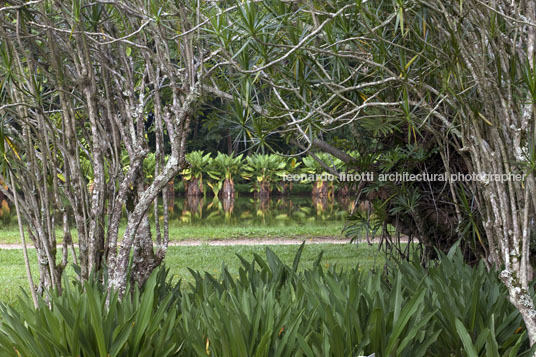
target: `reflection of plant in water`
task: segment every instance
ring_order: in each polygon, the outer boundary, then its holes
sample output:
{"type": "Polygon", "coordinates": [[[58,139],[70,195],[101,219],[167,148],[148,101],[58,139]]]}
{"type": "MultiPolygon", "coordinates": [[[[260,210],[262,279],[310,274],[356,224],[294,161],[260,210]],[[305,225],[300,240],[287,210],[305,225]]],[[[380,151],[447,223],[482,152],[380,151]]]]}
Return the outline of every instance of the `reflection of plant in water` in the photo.
{"type": "Polygon", "coordinates": [[[316,210],[316,214],[321,220],[325,220],[330,218],[331,214],[333,211],[333,207],[334,201],[333,197],[329,196],[312,196],[313,204],[315,206],[316,210]]]}
{"type": "Polygon", "coordinates": [[[276,201],[275,205],[278,210],[284,210],[290,212],[293,210],[293,202],[291,199],[285,198],[280,198],[276,201]]]}
{"type": "Polygon", "coordinates": [[[187,202],[186,206],[190,213],[197,219],[199,219],[203,217],[204,198],[199,196],[187,196],[187,202]]]}
{"type": "MultiPolygon", "coordinates": [[[[0,191],[0,216],[2,220],[3,223],[5,224],[9,223],[10,217],[10,208],[6,197],[3,192],[0,191]]],[[[4,183],[1,179],[0,181],[0,185],[2,185],[4,190],[8,191],[8,186],[4,184],[4,183]]]]}
{"type": "Polygon", "coordinates": [[[231,218],[234,208],[234,204],[235,200],[234,197],[224,197],[223,199],[222,197],[223,208],[224,214],[225,212],[225,217],[227,221],[231,218]]]}
{"type": "Polygon", "coordinates": [[[184,211],[183,211],[181,216],[178,218],[184,223],[192,223],[192,213],[190,211],[186,210],[184,211]]]}
{"type": "Polygon", "coordinates": [[[205,218],[206,221],[219,221],[220,218],[223,217],[225,223],[232,223],[233,219],[233,215],[235,199],[234,197],[221,199],[215,196],[210,203],[206,207],[207,214],[205,218]]]}
{"type": "Polygon", "coordinates": [[[218,221],[218,219],[222,216],[223,208],[222,204],[218,197],[215,196],[209,204],[207,205],[206,210],[206,214],[204,218],[205,221],[218,221]]]}
{"type": "Polygon", "coordinates": [[[348,212],[352,212],[355,206],[355,200],[350,198],[346,196],[338,196],[337,198],[337,202],[341,208],[342,208],[348,211],[348,212]]]}
{"type": "Polygon", "coordinates": [[[10,208],[8,202],[5,198],[2,198],[1,200],[0,213],[0,219],[1,217],[3,223],[5,224],[9,223],[10,219],[10,208]]]}
{"type": "Polygon", "coordinates": [[[211,200],[203,201],[200,197],[194,198],[186,197],[177,204],[177,209],[182,209],[181,221],[186,224],[209,224],[238,225],[243,226],[259,224],[264,225],[285,225],[298,222],[302,223],[318,221],[341,221],[341,226],[347,212],[344,207],[337,206],[337,202],[329,199],[319,201],[301,197],[270,199],[239,198],[226,200],[215,197],[211,200]],[[189,208],[192,204],[194,209],[189,208]]]}
{"type": "Polygon", "coordinates": [[[262,218],[264,224],[266,218],[269,214],[270,213],[271,201],[269,198],[260,196],[259,198],[255,200],[255,204],[257,216],[262,218]]]}

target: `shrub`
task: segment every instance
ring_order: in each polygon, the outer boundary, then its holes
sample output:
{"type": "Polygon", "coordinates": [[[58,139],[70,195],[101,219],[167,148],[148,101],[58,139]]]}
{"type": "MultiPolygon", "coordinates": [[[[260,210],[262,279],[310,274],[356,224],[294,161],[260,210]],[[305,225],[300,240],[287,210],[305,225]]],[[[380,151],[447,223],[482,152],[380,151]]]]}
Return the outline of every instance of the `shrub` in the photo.
{"type": "Polygon", "coordinates": [[[299,272],[298,267],[303,244],[297,253],[292,266],[286,265],[267,247],[265,260],[256,254],[251,262],[239,257],[242,264],[237,277],[232,277],[224,267],[219,278],[193,271],[195,282],[185,289],[167,280],[167,270],[163,268],[153,274],[142,290],[136,290],[121,301],[112,294],[107,308],[105,294],[96,281],[65,289],[62,296],[52,293],[49,297],[49,305],[43,299],[36,311],[29,298],[22,298],[20,310],[1,305],[0,336],[0,355],[47,356],[73,355],[88,356],[172,356],[290,356],[354,356],[375,354],[379,356],[530,356],[528,340],[520,315],[508,301],[506,291],[493,272],[489,272],[481,265],[475,268],[466,265],[458,251],[452,251],[433,266],[426,269],[417,264],[403,262],[392,266],[390,276],[371,271],[363,272],[357,267],[349,271],[339,271],[334,267],[323,269],[320,255],[312,268],[299,272]]]}
{"type": "Polygon", "coordinates": [[[20,301],[20,311],[0,304],[1,319],[0,326],[0,355],[5,356],[164,356],[177,355],[180,350],[180,344],[177,339],[171,338],[172,333],[179,323],[176,309],[169,309],[174,294],[158,301],[155,297],[157,274],[153,274],[148,280],[142,293],[136,288],[131,296],[119,301],[117,293],[111,293],[108,304],[102,286],[94,279],[78,287],[66,284],[62,296],[52,291],[48,297],[49,303],[42,297],[36,310],[27,296],[20,301]]]}

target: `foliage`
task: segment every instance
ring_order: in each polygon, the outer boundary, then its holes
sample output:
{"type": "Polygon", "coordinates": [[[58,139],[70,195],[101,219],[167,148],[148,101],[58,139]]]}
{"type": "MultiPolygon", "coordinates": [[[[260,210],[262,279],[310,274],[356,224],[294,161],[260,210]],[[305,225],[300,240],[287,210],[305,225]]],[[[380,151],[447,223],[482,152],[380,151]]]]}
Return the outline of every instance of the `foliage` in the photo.
{"type": "Polygon", "coordinates": [[[150,233],[156,232],[156,242],[165,246],[167,239],[167,209],[163,214],[163,221],[149,222],[146,214],[153,203],[167,196],[167,183],[184,168],[186,147],[192,117],[205,99],[201,94],[201,86],[210,76],[209,67],[217,66],[221,59],[210,54],[199,31],[190,31],[201,19],[199,10],[209,4],[186,2],[130,1],[126,7],[121,4],[67,0],[60,2],[27,2],[20,6],[0,5],[0,132],[0,178],[16,195],[22,209],[18,211],[41,258],[39,273],[39,290],[61,285],[61,276],[70,256],[56,259],[57,227],[67,236],[77,229],[80,249],[75,260],[80,264],[83,280],[93,269],[100,270],[104,263],[115,276],[108,281],[116,287],[125,287],[129,259],[134,251],[134,261],[145,264],[132,266],[141,274],[132,274],[141,282],[164,257],[165,249],[153,254],[150,233]],[[118,236],[119,222],[126,217],[128,223],[122,237],[118,236]],[[150,243],[142,248],[141,241],[150,243]]]}
{"type": "MultiPolygon", "coordinates": [[[[236,11],[213,9],[206,30],[208,35],[221,43],[236,69],[231,76],[226,69],[220,74],[231,83],[237,76],[241,79],[228,90],[233,96],[234,112],[225,119],[244,128],[251,142],[274,145],[275,136],[289,143],[296,143],[300,150],[314,152],[324,149],[314,143],[321,139],[347,153],[355,149],[361,153],[353,162],[346,162],[345,168],[359,172],[416,174],[421,173],[468,172],[484,165],[469,166],[467,143],[476,132],[470,128],[460,131],[476,118],[478,132],[486,133],[489,128],[477,113],[482,112],[482,102],[474,97],[489,90],[467,90],[474,84],[458,44],[469,40],[456,38],[458,33],[484,34],[472,28],[487,28],[493,24],[495,33],[505,30],[499,23],[505,19],[481,3],[458,7],[455,2],[396,1],[332,1],[316,2],[300,7],[294,3],[277,1],[245,2],[236,5],[236,11]],[[494,16],[475,16],[480,20],[489,18],[491,23],[452,25],[472,12],[474,7],[494,16]],[[459,109],[474,102],[474,109],[459,116],[459,109]]],[[[386,226],[395,227],[399,233],[420,239],[425,247],[435,247],[445,252],[460,238],[466,239],[462,247],[470,260],[486,254],[478,238],[485,231],[475,220],[477,205],[472,205],[469,211],[460,207],[462,199],[456,195],[458,188],[444,182],[405,182],[402,188],[398,183],[367,183],[359,189],[360,199],[370,201],[382,208],[381,217],[388,219],[386,226]]],[[[495,66],[491,60],[484,63],[494,68],[473,72],[491,76],[497,71],[507,73],[503,66],[516,68],[516,61],[505,60],[495,66]]],[[[523,71],[529,82],[534,78],[532,68],[512,71],[512,83],[517,83],[523,71]]],[[[304,158],[306,172],[321,172],[326,171],[311,158],[304,158]]],[[[477,191],[471,183],[463,183],[461,189],[469,194],[477,191]]],[[[515,98],[523,95],[522,86],[513,85],[515,98]]],[[[388,230],[377,229],[382,238],[390,239],[388,230]]],[[[324,162],[330,166],[337,166],[336,160],[325,158],[324,162]]],[[[524,31],[504,31],[504,38],[524,31]]],[[[436,255],[434,249],[424,249],[427,257],[436,255]]],[[[493,37],[475,43],[488,43],[497,39],[493,37]]],[[[474,59],[479,65],[485,56],[474,59]]],[[[487,79],[475,82],[487,83],[487,79]]]]}
{"type": "Polygon", "coordinates": [[[255,154],[246,158],[247,165],[244,168],[243,177],[254,182],[254,187],[250,190],[259,190],[259,186],[264,184],[271,187],[285,171],[285,168],[287,164],[279,155],[255,154]]]}
{"type": "Polygon", "coordinates": [[[212,160],[212,170],[208,173],[213,178],[219,180],[232,179],[236,175],[237,175],[241,172],[243,160],[243,155],[241,154],[237,156],[229,155],[218,152],[217,156],[212,160]]]}
{"type": "MultiPolygon", "coordinates": [[[[302,159],[303,164],[302,171],[307,174],[317,174],[329,173],[320,163],[311,156],[307,156],[302,159]]],[[[338,170],[342,168],[343,164],[341,160],[335,158],[331,155],[327,153],[320,152],[314,154],[317,158],[328,166],[338,170]]]]}
{"type": "Polygon", "coordinates": [[[166,282],[167,271],[163,269],[152,275],[145,287],[119,302],[112,293],[109,308],[100,285],[95,280],[50,296],[50,308],[43,299],[36,311],[27,298],[22,299],[19,310],[1,305],[0,336],[2,355],[106,355],[137,356],[139,352],[145,355],[217,356],[290,355],[307,356],[330,355],[424,356],[529,356],[528,341],[520,315],[507,300],[505,287],[497,279],[495,272],[488,272],[483,265],[473,268],[465,264],[459,251],[453,250],[428,270],[417,264],[401,262],[393,275],[386,276],[374,271],[363,272],[358,268],[340,272],[336,267],[322,268],[319,257],[313,267],[302,272],[297,271],[303,246],[299,248],[292,265],[286,265],[268,248],[265,260],[256,254],[251,262],[242,258],[238,277],[234,279],[224,266],[219,279],[207,273],[191,272],[195,280],[188,289],[166,282]]]}
{"type": "Polygon", "coordinates": [[[217,156],[212,161],[209,169],[208,174],[213,180],[212,182],[206,182],[212,190],[216,198],[226,182],[234,189],[234,183],[233,178],[241,173],[243,161],[243,156],[242,154],[235,156],[218,152],[217,156]]]}
{"type": "Polygon", "coordinates": [[[505,355],[512,356],[524,355],[518,349],[523,344],[527,344],[528,340],[521,316],[508,299],[508,292],[499,279],[495,270],[488,271],[483,262],[474,267],[465,264],[463,256],[456,244],[447,255],[442,255],[440,260],[427,270],[417,262],[393,266],[398,270],[396,280],[400,279],[400,284],[410,290],[421,288],[425,288],[429,297],[423,301],[428,311],[437,311],[434,321],[441,332],[438,336],[436,344],[432,345],[429,351],[430,355],[449,355],[458,351],[464,351],[463,355],[472,356],[480,355],[491,356],[505,355]]]}
{"type": "Polygon", "coordinates": [[[182,171],[181,173],[186,181],[189,181],[193,179],[198,179],[202,180],[204,174],[212,175],[212,173],[209,169],[213,160],[210,153],[205,154],[203,151],[197,150],[199,151],[193,151],[187,154],[186,155],[186,160],[189,164],[187,168],[182,171]]]}
{"type": "MultiPolygon", "coordinates": [[[[203,151],[197,150],[199,151],[193,151],[185,155],[186,160],[188,163],[188,167],[181,172],[182,177],[185,181],[191,183],[187,186],[191,188],[194,187],[194,191],[199,190],[200,194],[204,192],[204,183],[203,181],[204,175],[212,176],[214,175],[211,170],[211,165],[213,160],[210,153],[205,154],[203,151]]],[[[210,187],[214,190],[212,186],[210,187]]]]}
{"type": "Polygon", "coordinates": [[[180,342],[171,338],[173,329],[178,325],[178,311],[170,308],[173,296],[171,294],[161,300],[157,300],[157,274],[152,274],[141,293],[137,287],[131,297],[119,300],[117,292],[111,294],[107,303],[107,296],[104,292],[105,288],[94,278],[80,285],[73,287],[66,283],[64,293],[51,292],[47,299],[40,298],[37,310],[26,300],[20,301],[20,311],[1,304],[2,320],[0,327],[0,349],[3,356],[56,356],[60,355],[85,356],[175,356],[180,349],[180,342]]]}
{"type": "Polygon", "coordinates": [[[217,181],[207,181],[207,184],[211,189],[214,195],[214,199],[217,200],[219,194],[223,186],[223,181],[219,181],[219,180],[217,181]]]}

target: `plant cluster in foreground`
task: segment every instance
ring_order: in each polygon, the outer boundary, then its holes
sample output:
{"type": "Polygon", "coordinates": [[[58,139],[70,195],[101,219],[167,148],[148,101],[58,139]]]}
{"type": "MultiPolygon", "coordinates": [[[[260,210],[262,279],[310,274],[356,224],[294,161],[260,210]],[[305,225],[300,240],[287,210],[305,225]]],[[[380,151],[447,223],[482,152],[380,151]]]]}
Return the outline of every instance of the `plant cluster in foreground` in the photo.
{"type": "Polygon", "coordinates": [[[499,281],[495,272],[487,272],[482,264],[472,268],[465,264],[459,252],[452,251],[433,266],[426,269],[417,264],[404,262],[392,267],[392,274],[386,275],[372,271],[323,269],[319,258],[314,266],[301,272],[297,271],[303,244],[296,255],[292,266],[286,265],[267,247],[265,260],[256,254],[251,262],[239,257],[242,263],[238,278],[233,278],[224,267],[219,278],[191,270],[195,280],[186,290],[168,280],[168,270],[161,268],[150,277],[143,289],[133,289],[133,293],[120,300],[114,293],[106,306],[105,285],[93,279],[83,284],[67,285],[61,296],[54,292],[49,295],[49,305],[42,298],[36,310],[29,298],[22,298],[18,308],[0,305],[0,355],[5,356],[250,356],[353,356],[373,354],[384,356],[527,356],[532,354],[521,316],[508,301],[506,289],[499,281]]]}

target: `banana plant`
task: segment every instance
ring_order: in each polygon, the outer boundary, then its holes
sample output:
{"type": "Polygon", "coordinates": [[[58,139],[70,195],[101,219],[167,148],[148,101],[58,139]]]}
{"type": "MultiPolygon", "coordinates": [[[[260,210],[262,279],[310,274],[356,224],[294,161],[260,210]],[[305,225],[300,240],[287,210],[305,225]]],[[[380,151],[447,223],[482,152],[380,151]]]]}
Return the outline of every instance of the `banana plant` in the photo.
{"type": "MultiPolygon", "coordinates": [[[[334,190],[334,179],[329,178],[333,176],[316,160],[310,156],[306,156],[302,160],[304,166],[301,171],[308,176],[308,181],[312,181],[313,185],[312,194],[313,197],[332,197],[334,190]]],[[[330,155],[326,153],[316,153],[317,158],[326,164],[339,170],[343,165],[342,161],[338,160],[338,161],[330,155]]]]}
{"type": "Polygon", "coordinates": [[[279,156],[276,155],[256,154],[255,155],[246,157],[247,163],[243,177],[249,180],[253,180],[253,184],[252,190],[258,198],[269,198],[273,186],[285,171],[286,162],[280,160],[279,156]]]}
{"type": "Polygon", "coordinates": [[[280,178],[279,182],[275,185],[280,194],[284,195],[289,193],[292,189],[292,180],[285,179],[288,175],[292,175],[298,172],[301,162],[296,159],[296,157],[288,157],[278,156],[279,160],[284,163],[284,167],[283,171],[278,173],[278,175],[280,178]]]}
{"type": "Polygon", "coordinates": [[[224,154],[220,152],[213,160],[211,164],[210,170],[208,173],[211,178],[217,182],[215,183],[212,182],[208,183],[217,197],[220,192],[223,198],[232,198],[235,194],[234,182],[233,178],[240,173],[244,159],[242,154],[236,156],[224,154]]]}
{"type": "Polygon", "coordinates": [[[202,150],[194,151],[186,154],[186,161],[188,162],[189,166],[181,172],[185,183],[186,192],[188,196],[199,196],[204,194],[203,176],[206,174],[210,176],[210,172],[209,168],[213,160],[210,153],[205,154],[202,150]]]}

